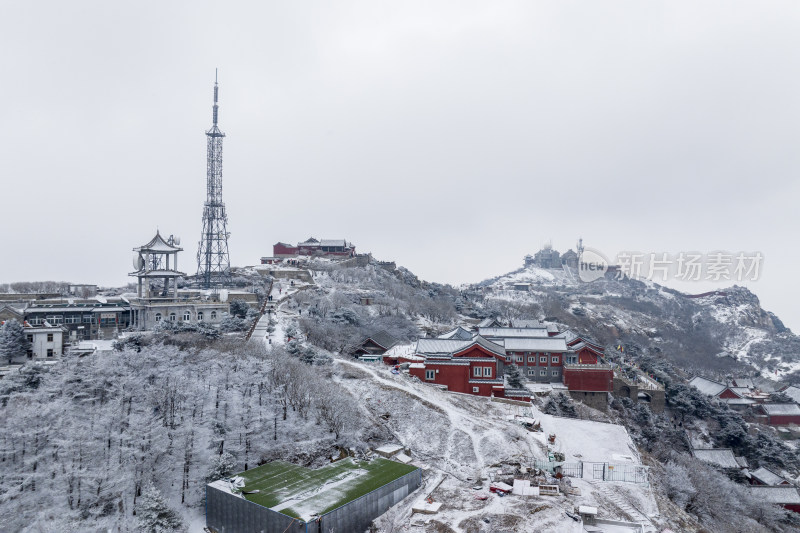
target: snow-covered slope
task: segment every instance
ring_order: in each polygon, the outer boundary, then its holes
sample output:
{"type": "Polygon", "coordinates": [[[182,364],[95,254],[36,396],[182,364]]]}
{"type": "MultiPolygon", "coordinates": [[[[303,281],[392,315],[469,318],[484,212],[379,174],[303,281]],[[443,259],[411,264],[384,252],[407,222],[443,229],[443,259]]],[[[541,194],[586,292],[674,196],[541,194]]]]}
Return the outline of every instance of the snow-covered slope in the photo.
{"type": "Polygon", "coordinates": [[[700,296],[687,295],[650,281],[618,280],[609,277],[589,283],[580,282],[571,270],[528,267],[480,283],[475,286],[489,303],[494,301],[497,307],[511,315],[515,306],[532,306],[541,318],[552,319],[588,331],[600,341],[610,346],[626,345],[631,350],[661,353],[694,370],[716,373],[756,371],[767,377],[791,380],[800,377],[800,339],[784,326],[775,315],[762,309],[758,297],[744,287],[734,286],[700,296]],[[515,284],[530,283],[530,291],[519,290],[515,284]]]}

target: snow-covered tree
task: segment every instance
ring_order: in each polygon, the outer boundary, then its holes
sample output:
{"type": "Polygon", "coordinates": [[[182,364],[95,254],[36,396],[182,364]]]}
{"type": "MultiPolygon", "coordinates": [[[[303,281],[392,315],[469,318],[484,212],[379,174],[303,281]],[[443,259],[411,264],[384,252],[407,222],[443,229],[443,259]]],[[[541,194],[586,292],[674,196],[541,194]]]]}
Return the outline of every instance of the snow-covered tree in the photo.
{"type": "Polygon", "coordinates": [[[232,454],[226,451],[216,457],[212,463],[211,468],[206,478],[207,482],[211,482],[217,480],[231,476],[236,470],[236,465],[235,460],[232,454]]]}
{"type": "Polygon", "coordinates": [[[179,515],[172,509],[168,505],[166,501],[156,487],[150,482],[146,487],[137,505],[137,515],[141,531],[149,533],[167,533],[185,530],[183,522],[179,515]]]}
{"type": "Polygon", "coordinates": [[[0,359],[6,359],[10,365],[14,359],[25,358],[29,345],[24,329],[21,323],[15,319],[8,319],[0,329],[0,359]]]}
{"type": "Polygon", "coordinates": [[[240,318],[244,318],[248,315],[249,305],[243,300],[235,299],[230,302],[230,315],[240,318]]]}
{"type": "Polygon", "coordinates": [[[512,388],[523,388],[523,378],[521,373],[517,365],[512,363],[505,367],[505,376],[509,386],[512,388]]]}

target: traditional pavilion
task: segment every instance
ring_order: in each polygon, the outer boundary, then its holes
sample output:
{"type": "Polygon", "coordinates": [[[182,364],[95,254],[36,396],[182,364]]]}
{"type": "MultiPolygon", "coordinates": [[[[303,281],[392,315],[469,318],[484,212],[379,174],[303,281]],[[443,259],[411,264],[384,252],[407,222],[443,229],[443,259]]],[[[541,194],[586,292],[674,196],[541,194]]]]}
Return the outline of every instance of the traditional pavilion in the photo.
{"type": "Polygon", "coordinates": [[[183,322],[217,324],[229,315],[229,303],[216,291],[201,292],[184,290],[179,293],[177,285],[179,278],[187,275],[178,270],[178,253],[182,251],[179,240],[171,236],[165,240],[158,231],[154,238],[144,245],[134,249],[134,267],[136,271],[128,275],[137,277],[137,298],[130,299],[131,311],[131,324],[135,329],[146,330],[154,328],[161,321],[177,323],[183,322]]]}
{"type": "Polygon", "coordinates": [[[177,278],[186,276],[186,274],[177,270],[177,253],[184,250],[177,246],[176,240],[172,235],[166,241],[157,230],[156,236],[146,244],[132,250],[139,255],[134,257],[134,267],[138,270],[128,275],[138,277],[137,294],[139,298],[150,298],[159,296],[153,294],[151,282],[153,278],[163,280],[163,287],[160,293],[160,297],[168,297],[177,298],[177,278]]]}

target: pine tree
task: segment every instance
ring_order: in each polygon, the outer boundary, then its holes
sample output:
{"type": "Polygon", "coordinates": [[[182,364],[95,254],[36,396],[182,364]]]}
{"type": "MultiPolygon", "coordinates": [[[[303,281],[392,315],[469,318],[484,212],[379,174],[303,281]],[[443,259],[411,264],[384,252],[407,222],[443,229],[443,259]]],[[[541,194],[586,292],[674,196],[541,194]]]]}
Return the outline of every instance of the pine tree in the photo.
{"type": "Polygon", "coordinates": [[[21,323],[15,319],[8,319],[0,329],[0,359],[6,359],[10,365],[14,358],[23,358],[26,356],[29,345],[24,329],[21,323]]]}
{"type": "Polygon", "coordinates": [[[512,363],[506,366],[505,371],[505,375],[509,386],[516,389],[523,388],[523,380],[522,375],[517,365],[512,363]]]}
{"type": "Polygon", "coordinates": [[[185,530],[183,522],[179,515],[175,511],[170,508],[161,494],[155,486],[151,483],[145,489],[137,505],[137,515],[141,531],[148,533],[166,533],[185,530]]]}
{"type": "Polygon", "coordinates": [[[234,473],[236,466],[234,457],[228,452],[224,452],[218,456],[213,462],[210,470],[206,478],[207,483],[231,476],[234,473]]]}

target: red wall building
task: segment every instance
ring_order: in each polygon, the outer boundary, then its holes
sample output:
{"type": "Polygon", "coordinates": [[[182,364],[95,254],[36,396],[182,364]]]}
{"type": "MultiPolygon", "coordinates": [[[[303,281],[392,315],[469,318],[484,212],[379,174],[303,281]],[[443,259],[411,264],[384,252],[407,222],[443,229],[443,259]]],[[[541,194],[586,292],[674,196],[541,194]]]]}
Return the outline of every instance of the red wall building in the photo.
{"type": "Polygon", "coordinates": [[[786,404],[770,403],[759,405],[759,410],[765,414],[767,418],[767,423],[774,426],[796,424],[800,424],[800,405],[793,403],[786,404]]]}
{"type": "Polygon", "coordinates": [[[570,391],[613,392],[613,371],[610,366],[604,365],[566,365],[563,372],[564,379],[564,383],[570,391]]]}

